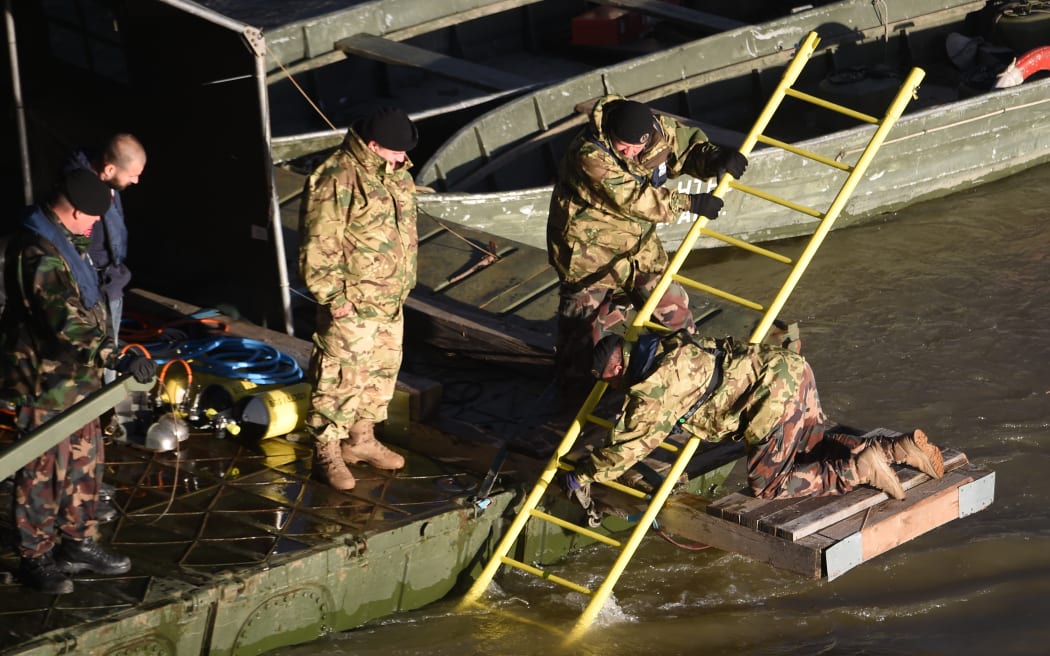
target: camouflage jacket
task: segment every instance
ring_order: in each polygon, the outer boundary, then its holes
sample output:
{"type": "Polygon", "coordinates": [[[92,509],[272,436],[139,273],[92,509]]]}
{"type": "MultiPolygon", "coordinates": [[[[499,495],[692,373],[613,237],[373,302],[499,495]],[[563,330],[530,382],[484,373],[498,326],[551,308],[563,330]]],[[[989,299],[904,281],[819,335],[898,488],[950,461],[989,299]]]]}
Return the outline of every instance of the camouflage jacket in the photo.
{"type": "Polygon", "coordinates": [[[612,443],[619,443],[656,434],[667,436],[707,389],[716,369],[717,351],[721,346],[724,353],[720,381],[690,418],[680,421],[681,429],[711,442],[725,439],[744,440],[749,444],[761,443],[779,426],[791,400],[796,396],[806,363],[801,355],[779,347],[762,344],[735,344],[707,339],[692,339],[680,331],[661,340],[655,349],[651,373],[631,385],[624,403],[624,410],[612,434],[612,443]]]}
{"type": "Polygon", "coordinates": [[[674,222],[689,206],[689,196],[663,185],[667,179],[686,173],[702,179],[716,175],[725,151],[709,141],[701,129],[688,127],[667,116],[659,116],[654,123],[654,131],[649,144],[635,160],[626,160],[617,153],[602,128],[604,110],[607,104],[623,97],[610,95],[598,100],[591,114],[590,123],[574,138],[561,162],[551,201],[547,229],[548,258],[564,283],[581,288],[590,286],[615,269],[618,280],[625,280],[631,264],[639,271],[657,274],[667,268],[667,255],[655,229],[656,224],[674,222]]]}
{"type": "MultiPolygon", "coordinates": [[[[0,326],[0,361],[2,365],[0,384],[0,399],[15,405],[60,413],[101,387],[103,367],[114,367],[119,355],[111,338],[107,337],[107,311],[105,302],[97,302],[91,307],[86,307],[69,265],[50,241],[22,227],[15,236],[9,255],[13,260],[5,270],[5,280],[8,296],[0,326]]],[[[67,237],[79,253],[86,252],[90,237],[74,235],[58,224],[61,234],[67,237]]],[[[59,223],[50,212],[44,211],[48,219],[59,223]]]]}
{"type": "Polygon", "coordinates": [[[316,300],[336,315],[350,309],[350,314],[367,319],[398,317],[405,300],[416,282],[417,218],[414,181],[408,171],[412,164],[408,159],[392,171],[387,171],[387,161],[369,149],[352,128],[343,145],[318,167],[308,179],[300,220],[301,244],[299,254],[300,274],[316,300]]]}

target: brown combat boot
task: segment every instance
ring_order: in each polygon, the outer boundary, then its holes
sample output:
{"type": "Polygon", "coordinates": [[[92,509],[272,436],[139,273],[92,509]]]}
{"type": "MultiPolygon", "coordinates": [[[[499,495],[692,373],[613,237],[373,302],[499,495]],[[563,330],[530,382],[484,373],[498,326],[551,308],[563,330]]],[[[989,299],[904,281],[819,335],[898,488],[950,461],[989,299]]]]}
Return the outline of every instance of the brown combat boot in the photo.
{"type": "Polygon", "coordinates": [[[862,451],[855,459],[855,467],[861,483],[869,485],[883,491],[893,498],[899,500],[905,498],[905,492],[896,474],[883,455],[881,449],[873,445],[862,451]]]}
{"type": "Polygon", "coordinates": [[[342,459],[348,463],[355,463],[363,461],[376,468],[393,470],[402,468],[405,462],[403,457],[383,445],[375,438],[373,421],[362,420],[357,422],[351,427],[349,440],[343,440],[341,449],[342,459]]]}
{"type": "Polygon", "coordinates": [[[942,478],[944,473],[943,455],[940,449],[929,442],[926,434],[921,430],[916,429],[912,435],[905,435],[894,437],[878,437],[877,441],[887,460],[896,464],[903,464],[916,469],[933,478],[938,479],[942,478]]]}
{"type": "Polygon", "coordinates": [[[315,458],[314,463],[315,471],[323,477],[333,488],[340,490],[349,490],[355,487],[356,482],[353,476],[340,456],[340,440],[331,440],[326,442],[316,441],[315,446],[315,458]]]}

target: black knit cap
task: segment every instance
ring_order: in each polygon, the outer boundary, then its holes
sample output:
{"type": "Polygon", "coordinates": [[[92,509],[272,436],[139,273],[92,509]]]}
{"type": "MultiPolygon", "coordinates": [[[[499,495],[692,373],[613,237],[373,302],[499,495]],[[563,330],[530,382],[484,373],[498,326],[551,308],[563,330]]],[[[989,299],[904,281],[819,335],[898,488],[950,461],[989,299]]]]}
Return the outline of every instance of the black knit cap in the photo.
{"type": "Polygon", "coordinates": [[[62,182],[61,189],[63,194],[70,202],[77,211],[93,216],[102,216],[111,206],[112,199],[111,190],[95,173],[84,168],[75,168],[67,172],[62,182]]]}
{"type": "Polygon", "coordinates": [[[653,128],[654,117],[649,108],[645,105],[636,101],[626,100],[617,100],[609,103],[605,108],[606,116],[603,127],[608,134],[625,143],[632,144],[645,144],[653,128]]]}
{"type": "Polygon", "coordinates": [[[601,379],[602,375],[605,371],[614,352],[621,347],[624,341],[622,336],[615,334],[608,334],[600,339],[594,347],[591,374],[596,378],[601,379]]]}
{"type": "Polygon", "coordinates": [[[410,150],[416,146],[418,141],[418,130],[405,112],[399,108],[389,107],[383,107],[362,121],[360,135],[365,142],[375,141],[381,146],[387,149],[402,152],[410,150]]]}

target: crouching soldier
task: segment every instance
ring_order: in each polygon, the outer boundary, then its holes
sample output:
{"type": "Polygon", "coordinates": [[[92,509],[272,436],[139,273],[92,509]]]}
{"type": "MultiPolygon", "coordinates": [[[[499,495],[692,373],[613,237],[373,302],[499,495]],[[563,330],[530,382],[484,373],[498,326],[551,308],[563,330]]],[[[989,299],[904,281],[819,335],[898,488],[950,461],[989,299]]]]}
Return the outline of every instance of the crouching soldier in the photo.
{"type": "Polygon", "coordinates": [[[943,477],[943,456],[920,429],[904,436],[867,439],[829,432],[810,366],[800,354],[775,346],[750,344],[738,345],[729,340],[699,339],[682,330],[665,337],[644,335],[629,352],[622,337],[612,334],[601,339],[594,350],[592,375],[627,393],[623,409],[606,445],[596,450],[564,478],[570,493],[589,507],[589,483],[613,481],[653,451],[671,432],[684,431],[709,441],[738,440],[745,441],[748,483],[755,496],[764,499],[845,494],[860,485],[870,485],[899,500],[906,495],[890,463],[907,464],[934,478],[943,477]]]}

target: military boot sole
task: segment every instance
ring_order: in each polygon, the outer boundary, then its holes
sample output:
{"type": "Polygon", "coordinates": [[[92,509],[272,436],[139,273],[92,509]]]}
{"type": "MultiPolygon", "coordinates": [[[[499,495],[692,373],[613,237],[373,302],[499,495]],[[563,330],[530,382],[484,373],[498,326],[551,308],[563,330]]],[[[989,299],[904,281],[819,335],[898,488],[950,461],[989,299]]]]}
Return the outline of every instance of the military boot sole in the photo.
{"type": "Polygon", "coordinates": [[[928,437],[922,430],[916,429],[912,435],[912,439],[917,448],[909,450],[915,461],[907,463],[931,477],[937,479],[943,478],[944,473],[943,454],[939,448],[929,442],[928,437]]]}
{"type": "Polygon", "coordinates": [[[866,479],[865,483],[888,494],[892,498],[900,500],[905,499],[905,492],[894,470],[877,449],[874,445],[865,449],[857,458],[858,469],[865,472],[862,476],[866,479]]]}

